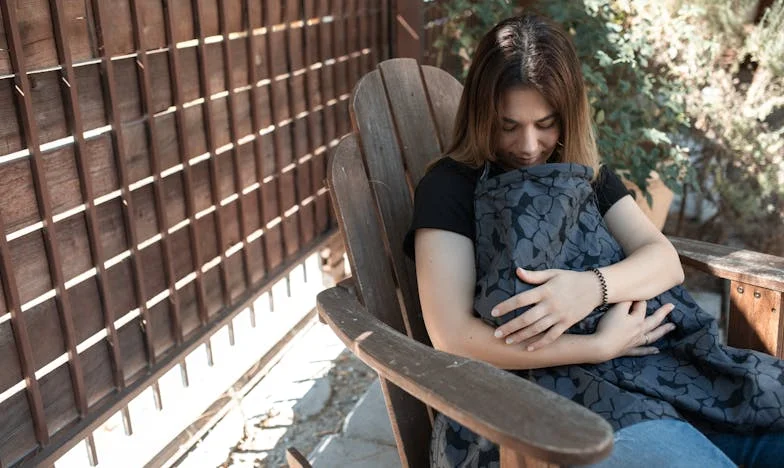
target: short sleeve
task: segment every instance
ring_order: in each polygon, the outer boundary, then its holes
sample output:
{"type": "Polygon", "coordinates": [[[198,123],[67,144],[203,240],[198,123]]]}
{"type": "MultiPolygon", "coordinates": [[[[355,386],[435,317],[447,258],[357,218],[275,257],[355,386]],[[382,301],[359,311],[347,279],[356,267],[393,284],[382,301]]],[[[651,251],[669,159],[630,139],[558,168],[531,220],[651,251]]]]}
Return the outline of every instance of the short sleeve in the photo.
{"type": "Polygon", "coordinates": [[[602,216],[618,201],[622,198],[632,193],[626,187],[616,173],[611,170],[607,166],[603,165],[600,169],[599,177],[594,182],[594,190],[596,194],[599,211],[602,216]]]}
{"type": "Polygon", "coordinates": [[[428,171],[418,184],[415,193],[413,218],[409,229],[404,240],[404,251],[406,255],[413,259],[415,255],[414,240],[416,230],[422,228],[430,228],[446,230],[460,234],[472,239],[474,235],[473,192],[476,179],[475,171],[448,158],[444,158],[428,171]]]}

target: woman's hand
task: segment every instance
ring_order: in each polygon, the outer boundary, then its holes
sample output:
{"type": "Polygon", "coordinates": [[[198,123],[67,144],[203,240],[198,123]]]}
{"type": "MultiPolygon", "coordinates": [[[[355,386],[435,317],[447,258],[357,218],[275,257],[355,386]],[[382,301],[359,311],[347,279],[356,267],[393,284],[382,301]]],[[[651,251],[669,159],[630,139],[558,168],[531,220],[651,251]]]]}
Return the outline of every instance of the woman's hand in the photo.
{"type": "Polygon", "coordinates": [[[505,337],[508,344],[520,343],[541,334],[540,338],[532,341],[525,349],[532,351],[551,343],[573,325],[583,319],[602,302],[601,286],[595,274],[590,271],[583,272],[555,269],[536,271],[530,271],[517,268],[516,273],[519,279],[526,283],[540,286],[519,294],[497,305],[492,312],[493,316],[498,317],[522,307],[534,305],[531,309],[496,329],[495,336],[501,338],[505,337]]]}
{"type": "Polygon", "coordinates": [[[594,334],[599,349],[601,362],[624,356],[638,356],[658,353],[658,348],[650,345],[658,340],[671,331],[675,329],[675,325],[671,323],[661,324],[674,307],[670,302],[657,309],[652,315],[646,317],[646,301],[638,301],[633,303],[629,302],[623,302],[612,306],[601,319],[594,334]]]}

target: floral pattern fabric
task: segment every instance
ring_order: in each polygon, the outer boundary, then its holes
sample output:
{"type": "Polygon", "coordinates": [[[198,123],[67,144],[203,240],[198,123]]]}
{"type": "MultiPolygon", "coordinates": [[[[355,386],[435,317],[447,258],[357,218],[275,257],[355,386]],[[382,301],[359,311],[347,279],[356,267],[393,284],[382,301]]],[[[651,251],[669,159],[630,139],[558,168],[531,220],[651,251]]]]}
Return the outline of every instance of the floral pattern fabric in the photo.
{"type": "MultiPolygon", "coordinates": [[[[622,357],[596,365],[574,365],[515,372],[590,409],[605,418],[615,430],[648,420],[663,419],[685,420],[706,432],[733,432],[784,431],[784,362],[766,354],[721,345],[716,319],[700,308],[683,287],[677,286],[648,301],[648,315],[667,302],[676,305],[666,320],[676,324],[676,329],[652,345],[660,350],[659,354],[636,357],[622,357]]],[[[610,233],[599,212],[591,184],[592,168],[575,164],[557,163],[514,170],[492,177],[482,174],[475,189],[476,260],[477,280],[474,308],[477,315],[494,327],[526,312],[526,307],[496,319],[489,313],[500,302],[535,286],[522,283],[514,273],[516,267],[534,270],[553,268],[582,271],[617,263],[624,258],[622,248],[610,233]]],[[[497,458],[498,448],[453,421],[437,422],[434,429],[431,461],[434,466],[462,466],[470,453],[475,460],[497,458]]],[[[567,333],[592,334],[603,312],[597,309],[569,329],[567,333]]]]}

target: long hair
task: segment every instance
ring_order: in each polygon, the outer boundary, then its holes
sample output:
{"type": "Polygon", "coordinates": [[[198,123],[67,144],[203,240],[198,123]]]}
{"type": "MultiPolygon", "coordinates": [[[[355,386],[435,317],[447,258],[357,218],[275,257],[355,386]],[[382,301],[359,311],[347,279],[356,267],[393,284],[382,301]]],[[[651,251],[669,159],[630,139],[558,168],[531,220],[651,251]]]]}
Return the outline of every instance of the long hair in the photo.
{"type": "Polygon", "coordinates": [[[594,167],[594,174],[598,174],[599,160],[592,124],[591,114],[579,61],[571,40],[561,28],[546,18],[531,13],[501,21],[482,38],[474,54],[457,111],[452,142],[446,153],[454,159],[474,167],[480,167],[488,160],[495,161],[495,136],[499,130],[500,119],[498,105],[502,93],[511,88],[523,86],[536,89],[556,111],[561,127],[560,148],[551,158],[551,162],[572,162],[594,167]]]}

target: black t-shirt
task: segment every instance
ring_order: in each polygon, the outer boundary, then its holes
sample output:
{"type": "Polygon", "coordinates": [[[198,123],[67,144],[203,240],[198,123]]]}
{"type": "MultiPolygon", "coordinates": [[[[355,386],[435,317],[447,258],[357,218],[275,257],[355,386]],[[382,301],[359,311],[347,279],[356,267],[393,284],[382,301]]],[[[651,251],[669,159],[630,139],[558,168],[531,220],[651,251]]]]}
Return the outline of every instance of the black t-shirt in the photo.
{"type": "MultiPolygon", "coordinates": [[[[438,161],[423,177],[416,188],[413,218],[410,228],[404,240],[404,251],[410,258],[414,259],[414,234],[418,228],[432,228],[450,231],[463,235],[475,242],[474,209],[474,189],[482,171],[458,162],[446,156],[438,161]]],[[[612,205],[629,193],[617,175],[603,165],[598,176],[592,184],[596,195],[599,211],[603,216],[612,205]]],[[[491,163],[490,176],[499,174],[504,170],[491,163]]]]}

